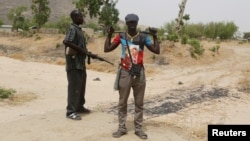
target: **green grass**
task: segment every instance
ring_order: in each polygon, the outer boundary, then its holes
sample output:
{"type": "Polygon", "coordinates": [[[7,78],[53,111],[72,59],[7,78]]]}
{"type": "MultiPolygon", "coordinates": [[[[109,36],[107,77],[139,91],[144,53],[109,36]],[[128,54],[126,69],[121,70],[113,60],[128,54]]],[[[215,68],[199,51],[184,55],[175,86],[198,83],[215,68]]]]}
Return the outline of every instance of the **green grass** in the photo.
{"type": "Polygon", "coordinates": [[[14,89],[8,89],[0,87],[0,97],[1,99],[5,99],[8,98],[16,92],[14,89]]]}

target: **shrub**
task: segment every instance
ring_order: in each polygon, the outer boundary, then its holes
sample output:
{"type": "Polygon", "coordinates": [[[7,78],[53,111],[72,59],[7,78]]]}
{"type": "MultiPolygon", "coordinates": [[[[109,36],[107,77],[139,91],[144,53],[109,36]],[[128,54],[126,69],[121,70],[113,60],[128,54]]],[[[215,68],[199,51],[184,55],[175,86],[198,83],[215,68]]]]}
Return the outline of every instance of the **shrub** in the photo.
{"type": "Polygon", "coordinates": [[[219,45],[215,45],[217,46],[214,46],[211,48],[209,50],[215,53],[218,53],[219,51],[220,46],[219,45]]]}
{"type": "Polygon", "coordinates": [[[4,99],[7,98],[9,98],[12,94],[13,96],[13,93],[17,92],[13,89],[9,89],[1,88],[0,86],[0,98],[4,99]]]}
{"type": "Polygon", "coordinates": [[[188,36],[187,35],[183,35],[181,40],[181,44],[187,44],[188,40],[188,36]]]}
{"type": "Polygon", "coordinates": [[[179,41],[178,36],[177,34],[172,34],[167,36],[167,40],[177,42],[179,41]]]}
{"type": "Polygon", "coordinates": [[[203,47],[201,46],[199,41],[195,39],[191,39],[188,43],[190,46],[191,44],[190,53],[191,57],[195,58],[195,59],[199,58],[197,57],[203,55],[204,51],[205,51],[203,47]]]}

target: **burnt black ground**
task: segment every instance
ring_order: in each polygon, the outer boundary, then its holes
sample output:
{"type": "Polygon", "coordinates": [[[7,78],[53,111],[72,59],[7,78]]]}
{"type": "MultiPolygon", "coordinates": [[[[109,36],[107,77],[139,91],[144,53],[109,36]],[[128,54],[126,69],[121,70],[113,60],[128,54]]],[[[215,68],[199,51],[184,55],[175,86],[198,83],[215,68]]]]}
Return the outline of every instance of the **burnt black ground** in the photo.
{"type": "MultiPolygon", "coordinates": [[[[203,85],[193,88],[188,88],[174,89],[166,92],[162,94],[151,97],[146,97],[144,103],[144,116],[148,118],[157,117],[155,116],[165,115],[170,113],[174,113],[178,111],[189,107],[195,104],[204,102],[216,99],[233,96],[234,94],[230,93],[230,91],[228,88],[212,87],[207,87],[203,85]]],[[[117,115],[117,103],[112,103],[111,106],[107,106],[109,107],[104,108],[104,112],[117,115]]],[[[134,101],[132,100],[128,102],[128,114],[134,114],[134,101]]]]}

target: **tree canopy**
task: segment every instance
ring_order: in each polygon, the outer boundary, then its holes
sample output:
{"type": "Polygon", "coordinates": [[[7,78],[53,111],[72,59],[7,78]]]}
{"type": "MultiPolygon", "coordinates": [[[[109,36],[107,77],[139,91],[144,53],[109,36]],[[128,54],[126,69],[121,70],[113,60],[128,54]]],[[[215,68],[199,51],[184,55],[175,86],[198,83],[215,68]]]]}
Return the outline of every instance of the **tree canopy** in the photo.
{"type": "Polygon", "coordinates": [[[119,20],[119,13],[118,9],[115,8],[117,1],[118,0],[77,0],[73,2],[79,10],[82,11],[83,15],[86,17],[87,14],[89,14],[90,18],[97,17],[98,19],[98,23],[104,26],[105,27],[113,25],[114,26],[119,20]]]}
{"type": "Polygon", "coordinates": [[[28,28],[27,22],[28,23],[29,21],[25,18],[26,17],[22,14],[27,11],[27,7],[23,6],[21,6],[11,9],[10,10],[7,14],[8,19],[11,21],[12,21],[12,29],[15,30],[21,29],[23,30],[27,30],[28,28]]]}
{"type": "Polygon", "coordinates": [[[38,28],[39,28],[47,22],[50,15],[51,11],[49,7],[49,1],[47,0],[32,0],[32,4],[31,6],[33,17],[33,22],[37,24],[38,28]]]}

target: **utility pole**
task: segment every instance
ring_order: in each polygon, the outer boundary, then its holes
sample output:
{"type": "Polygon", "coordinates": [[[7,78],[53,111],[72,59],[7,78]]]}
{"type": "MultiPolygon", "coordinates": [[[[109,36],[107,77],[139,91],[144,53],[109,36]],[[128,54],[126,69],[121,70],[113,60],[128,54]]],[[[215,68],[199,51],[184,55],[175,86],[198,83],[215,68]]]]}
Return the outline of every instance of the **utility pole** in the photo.
{"type": "Polygon", "coordinates": [[[180,4],[179,5],[180,10],[179,11],[178,18],[176,20],[176,29],[177,33],[180,31],[181,27],[183,24],[183,16],[185,8],[185,7],[187,0],[182,0],[182,3],[180,4]]]}

